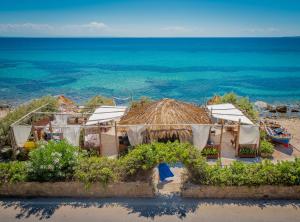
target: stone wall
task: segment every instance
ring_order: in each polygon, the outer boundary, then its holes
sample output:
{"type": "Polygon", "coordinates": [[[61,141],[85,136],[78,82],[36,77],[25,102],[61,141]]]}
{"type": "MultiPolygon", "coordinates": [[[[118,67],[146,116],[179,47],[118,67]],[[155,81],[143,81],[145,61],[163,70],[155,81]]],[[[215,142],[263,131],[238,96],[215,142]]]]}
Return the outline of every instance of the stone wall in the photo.
{"type": "Polygon", "coordinates": [[[84,184],[77,182],[52,182],[54,183],[46,182],[41,183],[37,182],[24,182],[26,183],[6,184],[0,186],[0,196],[29,197],[96,197],[94,198],[101,197],[152,197],[156,194],[153,186],[151,183],[139,182],[117,183],[111,184],[104,186],[99,183],[92,184],[89,188],[85,188],[84,184]]]}
{"type": "Polygon", "coordinates": [[[242,198],[249,199],[300,199],[300,186],[273,186],[269,185],[259,186],[210,186],[201,185],[185,184],[182,189],[181,195],[184,197],[193,198],[201,198],[206,199],[204,198],[221,199],[244,199],[242,198]]]}

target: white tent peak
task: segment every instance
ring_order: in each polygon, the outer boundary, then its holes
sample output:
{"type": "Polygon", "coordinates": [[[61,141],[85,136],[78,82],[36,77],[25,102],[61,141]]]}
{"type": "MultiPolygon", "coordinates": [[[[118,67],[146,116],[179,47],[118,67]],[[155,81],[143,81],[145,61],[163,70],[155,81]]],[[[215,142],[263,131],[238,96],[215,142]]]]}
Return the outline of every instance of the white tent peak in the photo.
{"type": "Polygon", "coordinates": [[[94,112],[89,118],[86,124],[87,125],[92,125],[100,123],[107,122],[113,120],[118,121],[124,114],[127,108],[126,106],[101,106],[94,111],[94,112]]]}
{"type": "Polygon", "coordinates": [[[239,122],[240,121],[244,124],[253,125],[253,122],[248,118],[238,109],[232,104],[228,103],[224,103],[226,104],[207,105],[207,107],[211,113],[213,118],[226,120],[229,121],[239,122]]]}

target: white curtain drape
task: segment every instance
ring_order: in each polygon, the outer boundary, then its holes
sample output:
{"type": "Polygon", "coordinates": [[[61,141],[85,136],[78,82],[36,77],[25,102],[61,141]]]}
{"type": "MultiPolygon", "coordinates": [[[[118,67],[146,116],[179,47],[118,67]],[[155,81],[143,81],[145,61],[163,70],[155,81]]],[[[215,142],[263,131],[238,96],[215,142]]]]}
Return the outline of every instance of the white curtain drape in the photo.
{"type": "Polygon", "coordinates": [[[64,139],[65,139],[71,144],[75,146],[79,146],[80,134],[80,126],[74,125],[70,125],[67,127],[63,127],[62,130],[63,135],[64,139]]]}
{"type": "Polygon", "coordinates": [[[259,140],[259,128],[258,126],[250,125],[241,125],[240,127],[239,144],[257,144],[258,146],[259,140]]]}
{"type": "Polygon", "coordinates": [[[128,131],[127,132],[129,141],[132,146],[135,146],[143,143],[143,139],[142,132],[143,132],[145,128],[144,125],[138,125],[136,126],[130,126],[128,131]]]}
{"type": "Polygon", "coordinates": [[[194,146],[198,148],[201,151],[206,145],[209,137],[210,127],[212,126],[204,125],[192,125],[191,128],[192,128],[193,138],[193,142],[194,146]]]}
{"type": "Polygon", "coordinates": [[[54,115],[55,122],[54,125],[58,125],[60,126],[67,125],[67,122],[69,115],[61,114],[58,114],[54,115]]]}
{"type": "Polygon", "coordinates": [[[88,147],[99,147],[100,145],[100,141],[99,134],[89,134],[85,136],[85,146],[88,147]]]}
{"type": "Polygon", "coordinates": [[[23,147],[25,143],[28,139],[30,135],[32,126],[19,125],[15,125],[14,127],[13,125],[13,131],[15,140],[18,147],[23,147]]]}

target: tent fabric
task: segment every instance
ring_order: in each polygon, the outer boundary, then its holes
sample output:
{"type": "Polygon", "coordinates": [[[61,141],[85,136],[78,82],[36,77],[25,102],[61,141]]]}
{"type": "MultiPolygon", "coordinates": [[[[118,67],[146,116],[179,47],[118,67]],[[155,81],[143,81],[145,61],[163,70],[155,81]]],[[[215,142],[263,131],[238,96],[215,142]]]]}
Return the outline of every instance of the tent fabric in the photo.
{"type": "Polygon", "coordinates": [[[135,146],[143,143],[143,138],[142,133],[145,129],[145,126],[143,125],[137,125],[135,126],[130,126],[128,131],[127,132],[129,141],[132,146],[135,146]]]}
{"type": "Polygon", "coordinates": [[[212,126],[204,125],[192,125],[191,128],[192,128],[193,138],[193,142],[194,146],[198,148],[201,151],[207,144],[207,142],[209,137],[210,127],[212,126]]]}
{"type": "Polygon", "coordinates": [[[68,117],[71,115],[61,114],[56,114],[55,116],[54,114],[54,119],[55,119],[53,124],[56,125],[60,125],[60,126],[64,125],[68,125],[67,124],[68,117]]]}
{"type": "Polygon", "coordinates": [[[33,126],[18,125],[14,125],[13,128],[14,137],[16,142],[16,145],[19,147],[23,147],[25,143],[28,139],[30,135],[32,127],[33,126]]]}
{"type": "Polygon", "coordinates": [[[94,113],[90,116],[86,124],[87,125],[95,125],[95,124],[107,122],[113,120],[120,120],[120,119],[124,114],[127,108],[126,106],[102,106],[98,108],[97,108],[94,113]]]}
{"type": "Polygon", "coordinates": [[[239,144],[259,144],[259,128],[258,126],[250,125],[241,125],[240,127],[239,144]]]}
{"type": "Polygon", "coordinates": [[[64,139],[65,139],[71,144],[75,146],[79,146],[80,134],[80,125],[68,125],[70,126],[61,128],[62,130],[63,135],[64,139]]]}
{"type": "Polygon", "coordinates": [[[239,122],[240,119],[241,121],[241,123],[246,124],[253,125],[253,122],[248,118],[238,109],[233,105],[229,103],[225,104],[209,105],[207,107],[212,114],[213,118],[226,120],[230,121],[239,122]]]}
{"type": "Polygon", "coordinates": [[[99,147],[100,145],[100,141],[99,134],[89,134],[85,136],[85,141],[84,139],[85,147],[94,147],[92,148],[99,147]]]}

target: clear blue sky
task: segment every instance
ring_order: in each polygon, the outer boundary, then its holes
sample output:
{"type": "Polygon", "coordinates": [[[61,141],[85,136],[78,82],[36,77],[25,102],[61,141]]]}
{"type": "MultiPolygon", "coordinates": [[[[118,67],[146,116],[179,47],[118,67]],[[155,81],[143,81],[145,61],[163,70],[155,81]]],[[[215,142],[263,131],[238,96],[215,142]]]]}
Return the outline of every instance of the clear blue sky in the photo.
{"type": "Polygon", "coordinates": [[[0,0],[0,36],[95,36],[103,37],[107,36],[146,37],[164,37],[169,36],[175,37],[236,36],[300,36],[300,0],[147,0],[30,0],[0,0]]]}

